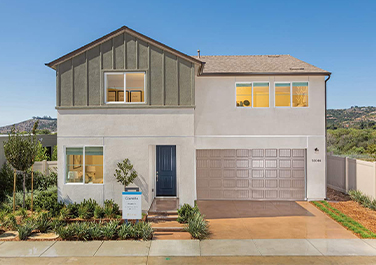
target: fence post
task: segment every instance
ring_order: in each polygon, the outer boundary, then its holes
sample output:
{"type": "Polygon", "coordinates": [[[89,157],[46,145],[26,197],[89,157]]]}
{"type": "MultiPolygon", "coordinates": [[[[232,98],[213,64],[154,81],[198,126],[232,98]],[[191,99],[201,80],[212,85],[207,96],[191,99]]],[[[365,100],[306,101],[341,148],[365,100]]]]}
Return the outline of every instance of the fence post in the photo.
{"type": "Polygon", "coordinates": [[[43,160],[42,163],[42,173],[45,175],[49,174],[48,173],[48,165],[47,160],[43,160]]]}
{"type": "Polygon", "coordinates": [[[347,194],[349,190],[349,159],[347,156],[345,159],[345,188],[347,194]]]}

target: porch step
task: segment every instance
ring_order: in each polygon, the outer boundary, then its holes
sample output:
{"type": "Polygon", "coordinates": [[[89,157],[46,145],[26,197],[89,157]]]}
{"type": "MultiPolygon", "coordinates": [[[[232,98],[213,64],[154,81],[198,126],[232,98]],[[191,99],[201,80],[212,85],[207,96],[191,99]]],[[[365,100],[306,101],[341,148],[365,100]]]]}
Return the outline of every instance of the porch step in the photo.
{"type": "Polygon", "coordinates": [[[153,216],[157,215],[162,216],[174,215],[178,215],[178,212],[176,210],[160,211],[156,211],[150,210],[148,213],[148,215],[153,215],[153,216]]]}
{"type": "Polygon", "coordinates": [[[166,221],[176,221],[178,217],[178,215],[148,215],[147,219],[149,219],[147,220],[151,222],[166,221]]]}
{"type": "Polygon", "coordinates": [[[176,221],[160,221],[156,222],[150,223],[154,231],[157,232],[184,232],[185,225],[183,224],[181,224],[176,221]]]}

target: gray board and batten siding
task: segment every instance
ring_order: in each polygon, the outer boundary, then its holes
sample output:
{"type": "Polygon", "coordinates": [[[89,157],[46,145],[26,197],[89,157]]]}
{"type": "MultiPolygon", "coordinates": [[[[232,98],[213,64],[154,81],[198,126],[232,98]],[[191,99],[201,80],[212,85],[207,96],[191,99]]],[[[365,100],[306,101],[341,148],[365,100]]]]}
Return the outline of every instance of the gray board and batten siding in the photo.
{"type": "Polygon", "coordinates": [[[124,31],[80,53],[76,54],[72,57],[57,63],[53,65],[56,70],[56,91],[57,95],[56,100],[56,108],[127,108],[166,107],[194,107],[194,91],[195,69],[194,62],[179,56],[175,52],[163,49],[128,32],[124,31]],[[136,104],[138,105],[126,104],[106,105],[104,98],[104,72],[113,72],[116,71],[133,72],[138,71],[146,73],[146,81],[145,88],[146,92],[145,104],[136,104]]]}

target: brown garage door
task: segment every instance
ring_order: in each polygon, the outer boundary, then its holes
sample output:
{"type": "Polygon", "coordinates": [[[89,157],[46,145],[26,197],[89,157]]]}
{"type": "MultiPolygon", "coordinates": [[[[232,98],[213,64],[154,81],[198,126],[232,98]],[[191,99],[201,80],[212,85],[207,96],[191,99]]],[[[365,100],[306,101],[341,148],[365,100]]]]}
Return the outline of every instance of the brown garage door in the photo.
{"type": "Polygon", "coordinates": [[[210,150],[197,150],[196,172],[197,198],[203,200],[218,200],[222,199],[233,200],[305,200],[305,169],[306,165],[305,158],[306,149],[212,149],[210,150]]]}

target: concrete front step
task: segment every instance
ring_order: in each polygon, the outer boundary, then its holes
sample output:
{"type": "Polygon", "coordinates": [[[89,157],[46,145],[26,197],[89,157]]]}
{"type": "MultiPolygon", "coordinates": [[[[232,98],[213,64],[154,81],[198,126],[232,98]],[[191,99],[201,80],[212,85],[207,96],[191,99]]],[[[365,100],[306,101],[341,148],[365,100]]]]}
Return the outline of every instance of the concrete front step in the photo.
{"type": "Polygon", "coordinates": [[[184,227],[153,227],[153,231],[156,232],[185,232],[184,229],[184,227]]]}
{"type": "Polygon", "coordinates": [[[175,210],[172,210],[168,211],[150,211],[149,210],[148,215],[158,215],[163,216],[174,215],[178,215],[178,212],[175,210]]]}
{"type": "Polygon", "coordinates": [[[167,216],[159,215],[148,215],[147,219],[149,219],[147,220],[151,222],[158,221],[176,221],[178,217],[178,215],[165,215],[167,216]]]}
{"type": "Polygon", "coordinates": [[[151,223],[151,225],[154,231],[157,232],[184,232],[185,225],[183,224],[181,224],[175,221],[161,221],[159,222],[155,222],[151,223]]]}

